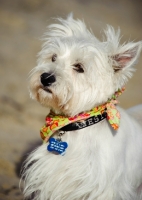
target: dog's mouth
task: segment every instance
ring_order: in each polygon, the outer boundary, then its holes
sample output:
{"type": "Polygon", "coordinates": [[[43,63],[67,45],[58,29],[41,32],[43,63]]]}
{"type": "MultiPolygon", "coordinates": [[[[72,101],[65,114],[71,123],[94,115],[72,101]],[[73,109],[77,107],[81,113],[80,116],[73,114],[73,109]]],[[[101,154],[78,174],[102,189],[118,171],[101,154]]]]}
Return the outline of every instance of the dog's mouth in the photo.
{"type": "Polygon", "coordinates": [[[47,92],[51,94],[52,94],[51,88],[50,90],[49,87],[43,87],[42,89],[47,92]]]}
{"type": "Polygon", "coordinates": [[[43,87],[43,90],[51,94],[52,94],[51,88],[50,90],[49,87],[43,87]]]}

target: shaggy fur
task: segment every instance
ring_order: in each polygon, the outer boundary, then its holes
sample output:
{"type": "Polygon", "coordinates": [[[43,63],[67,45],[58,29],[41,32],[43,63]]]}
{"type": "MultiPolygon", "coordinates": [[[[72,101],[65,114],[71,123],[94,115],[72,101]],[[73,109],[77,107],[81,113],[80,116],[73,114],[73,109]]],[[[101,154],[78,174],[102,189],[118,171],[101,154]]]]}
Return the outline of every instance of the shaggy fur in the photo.
{"type": "MultiPolygon", "coordinates": [[[[25,165],[23,174],[25,186],[24,191],[25,197],[31,197],[35,200],[142,200],[142,129],[138,123],[122,109],[117,107],[121,114],[120,128],[115,132],[106,120],[92,126],[79,130],[71,132],[66,132],[62,139],[69,144],[65,156],[55,155],[46,150],[47,143],[42,145],[29,155],[25,165]]],[[[116,31],[109,25],[105,31],[105,38],[103,42],[99,41],[86,27],[82,21],[76,20],[70,15],[66,20],[59,18],[57,24],[53,24],[49,26],[44,38],[45,42],[39,55],[37,66],[32,70],[30,84],[30,89],[31,97],[54,112],[69,116],[73,116],[81,112],[89,111],[91,109],[106,102],[118,89],[123,87],[134,71],[133,67],[137,60],[141,50],[142,42],[130,42],[126,44],[120,45],[120,30],[116,31]],[[49,86],[44,87],[41,82],[40,75],[46,72],[57,79],[49,86]],[[79,72],[80,66],[84,72],[79,72]]]]}

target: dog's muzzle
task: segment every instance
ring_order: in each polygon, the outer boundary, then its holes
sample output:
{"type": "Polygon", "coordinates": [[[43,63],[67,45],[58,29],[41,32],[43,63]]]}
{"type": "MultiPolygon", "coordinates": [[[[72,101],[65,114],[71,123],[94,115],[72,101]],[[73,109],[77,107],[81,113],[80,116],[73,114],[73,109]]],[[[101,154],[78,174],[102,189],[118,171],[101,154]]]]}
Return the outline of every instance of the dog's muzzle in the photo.
{"type": "Polygon", "coordinates": [[[56,80],[55,76],[53,74],[47,73],[43,73],[43,75],[42,73],[40,77],[42,85],[45,87],[47,86],[47,87],[52,85],[52,82],[53,84],[56,80]]]}

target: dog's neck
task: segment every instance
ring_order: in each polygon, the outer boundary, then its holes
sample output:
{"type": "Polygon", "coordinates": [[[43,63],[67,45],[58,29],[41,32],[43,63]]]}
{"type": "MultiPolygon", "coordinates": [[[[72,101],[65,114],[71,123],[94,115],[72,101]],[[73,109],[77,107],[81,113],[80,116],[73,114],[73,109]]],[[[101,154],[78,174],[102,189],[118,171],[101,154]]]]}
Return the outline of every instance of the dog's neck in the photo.
{"type": "Polygon", "coordinates": [[[52,135],[57,131],[60,130],[67,131],[71,131],[81,129],[86,127],[97,123],[105,119],[106,118],[114,130],[117,130],[119,127],[120,119],[120,115],[116,107],[114,106],[119,103],[118,102],[116,99],[117,97],[121,95],[124,90],[124,88],[120,89],[113,95],[111,99],[110,99],[104,104],[96,107],[87,112],[78,114],[78,115],[72,117],[68,117],[61,115],[57,115],[53,112],[50,113],[46,118],[46,124],[42,127],[40,131],[41,137],[46,143],[52,135]]]}

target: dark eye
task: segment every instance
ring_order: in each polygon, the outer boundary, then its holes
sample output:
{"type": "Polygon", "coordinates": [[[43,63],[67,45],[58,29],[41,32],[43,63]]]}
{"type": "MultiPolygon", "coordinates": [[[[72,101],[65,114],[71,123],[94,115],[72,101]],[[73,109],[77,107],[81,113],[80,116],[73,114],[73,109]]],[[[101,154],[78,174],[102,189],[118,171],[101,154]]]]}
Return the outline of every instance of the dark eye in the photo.
{"type": "Polygon", "coordinates": [[[57,58],[57,54],[53,54],[52,57],[52,62],[55,62],[57,58]]]}
{"type": "Polygon", "coordinates": [[[78,72],[80,73],[84,73],[83,65],[81,63],[78,63],[73,65],[75,67],[73,69],[78,72]]]}

